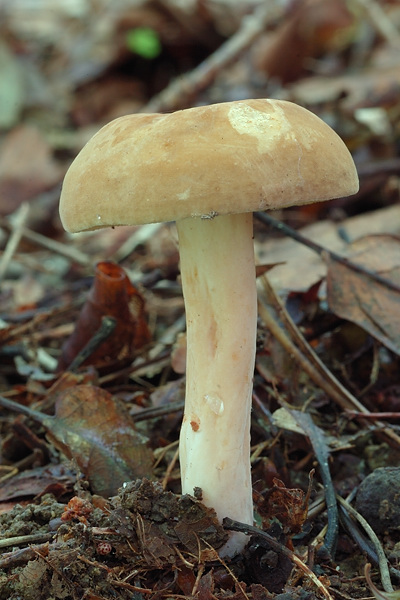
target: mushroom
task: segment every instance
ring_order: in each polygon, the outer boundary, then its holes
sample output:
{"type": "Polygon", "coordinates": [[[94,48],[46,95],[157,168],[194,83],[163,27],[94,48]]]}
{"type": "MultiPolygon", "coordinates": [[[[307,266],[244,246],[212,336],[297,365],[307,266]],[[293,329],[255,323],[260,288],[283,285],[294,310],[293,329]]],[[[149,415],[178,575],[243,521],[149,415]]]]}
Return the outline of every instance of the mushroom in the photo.
{"type": "MultiPolygon", "coordinates": [[[[358,190],[358,178],[352,158],[344,143],[330,127],[308,110],[287,101],[256,99],[192,108],[169,114],[137,114],[121,117],[104,126],[80,152],[65,176],[60,203],[61,219],[66,231],[77,232],[104,227],[176,220],[180,251],[181,275],[187,322],[187,363],[185,408],[180,437],[180,457],[182,492],[192,494],[200,487],[204,503],[215,510],[219,520],[228,517],[247,524],[253,524],[253,512],[250,458],[250,415],[256,339],[257,306],[252,224],[252,212],[310,203],[353,194],[358,190]]],[[[247,538],[241,533],[234,532],[220,552],[221,556],[232,556],[243,549],[247,538]]]]}

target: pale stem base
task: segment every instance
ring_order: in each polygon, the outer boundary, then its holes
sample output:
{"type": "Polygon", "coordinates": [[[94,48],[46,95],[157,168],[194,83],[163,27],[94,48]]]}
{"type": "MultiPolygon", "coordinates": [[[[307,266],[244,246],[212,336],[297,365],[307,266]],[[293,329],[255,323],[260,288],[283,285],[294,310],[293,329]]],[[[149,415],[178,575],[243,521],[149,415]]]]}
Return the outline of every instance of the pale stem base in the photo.
{"type": "MultiPolygon", "coordinates": [[[[204,504],[214,508],[220,521],[226,516],[248,524],[253,524],[253,510],[250,463],[250,416],[256,340],[257,305],[252,227],[252,213],[235,215],[219,216],[213,219],[190,218],[177,223],[181,262],[181,273],[187,320],[187,358],[185,411],[180,436],[180,457],[182,484],[182,492],[192,494],[195,487],[202,488],[204,504]]],[[[230,539],[219,554],[230,556],[242,550],[247,539],[242,533],[232,533],[230,539]]]]}

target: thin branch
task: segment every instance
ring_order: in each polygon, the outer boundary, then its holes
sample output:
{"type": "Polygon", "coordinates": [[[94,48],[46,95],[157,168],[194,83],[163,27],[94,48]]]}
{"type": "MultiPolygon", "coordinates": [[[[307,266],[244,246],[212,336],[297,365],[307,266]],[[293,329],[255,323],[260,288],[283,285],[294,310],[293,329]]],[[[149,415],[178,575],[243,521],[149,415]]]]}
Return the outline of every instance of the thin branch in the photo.
{"type": "MultiPolygon", "coordinates": [[[[350,393],[322,362],[305,339],[290,317],[283,304],[276,294],[267,277],[263,275],[262,279],[269,304],[277,312],[279,320],[286,326],[295,341],[294,343],[287,333],[279,324],[269,308],[259,299],[259,315],[272,334],[318,386],[344,410],[353,410],[365,414],[370,414],[369,410],[354,396],[350,393]]],[[[393,444],[400,447],[400,438],[394,431],[377,421],[381,433],[393,444]]]]}
{"type": "Polygon", "coordinates": [[[22,204],[17,213],[15,222],[10,227],[12,232],[9,238],[4,252],[1,259],[0,266],[0,281],[3,279],[9,264],[18,246],[21,239],[24,225],[28,217],[30,208],[28,203],[22,204]]]}
{"type": "Polygon", "coordinates": [[[357,0],[358,4],[364,9],[368,16],[371,23],[387,42],[394,47],[400,49],[400,33],[392,21],[379,3],[374,0],[357,0]]]}
{"type": "Polygon", "coordinates": [[[260,299],[259,304],[259,313],[263,321],[274,336],[291,356],[299,363],[302,368],[318,386],[322,388],[342,409],[354,410],[361,413],[369,413],[362,403],[345,388],[327,368],[311,348],[291,319],[280,300],[276,295],[266,276],[263,276],[262,280],[267,297],[267,301],[276,311],[280,320],[287,326],[296,343],[293,342],[278,322],[271,312],[271,308],[267,307],[260,299]]]}
{"type": "Polygon", "coordinates": [[[55,536],[55,532],[50,532],[48,533],[38,533],[26,535],[11,537],[4,539],[0,540],[0,548],[5,548],[10,546],[14,546],[25,545],[34,543],[39,542],[44,542],[52,540],[55,536]]]}
{"type": "Polygon", "coordinates": [[[233,531],[241,532],[247,535],[253,535],[263,540],[278,553],[285,556],[291,560],[296,566],[300,568],[303,572],[315,585],[323,594],[327,600],[334,600],[327,589],[317,577],[309,568],[296,554],[280,543],[274,538],[267,533],[253,526],[247,525],[233,520],[229,518],[223,518],[223,524],[224,528],[233,531]]]}
{"type": "Polygon", "coordinates": [[[244,17],[238,31],[218,48],[213,54],[189,73],[172,81],[161,93],[153,97],[140,111],[147,113],[172,111],[187,103],[189,97],[195,95],[213,82],[219,72],[231,63],[256,40],[265,29],[266,25],[276,16],[276,8],[268,2],[262,2],[251,14],[244,17]]]}
{"type": "Polygon", "coordinates": [[[361,525],[367,534],[374,546],[378,558],[378,562],[381,575],[382,584],[386,592],[393,592],[393,587],[391,583],[390,575],[388,567],[388,562],[383,550],[383,549],[377,536],[369,524],[360,513],[359,513],[344,499],[338,495],[336,497],[341,506],[343,506],[347,512],[355,518],[361,525]]]}
{"type": "Polygon", "coordinates": [[[287,225],[266,213],[256,212],[255,217],[262,223],[270,226],[300,243],[317,253],[322,259],[327,255],[332,259],[354,271],[360,273],[394,291],[400,293],[400,285],[393,281],[381,276],[377,273],[361,265],[356,263],[337,253],[328,249],[309,239],[287,225]]]}
{"type": "Polygon", "coordinates": [[[73,372],[79,369],[86,359],[90,357],[105,340],[108,339],[115,329],[117,321],[114,317],[107,315],[103,315],[100,325],[86,344],[75,357],[66,370],[73,372]]]}
{"type": "MultiPolygon", "coordinates": [[[[90,265],[92,261],[87,255],[72,246],[66,245],[41,234],[31,230],[23,225],[20,228],[21,236],[34,243],[40,246],[55,252],[55,253],[63,256],[84,266],[90,265]]],[[[12,226],[8,220],[4,218],[0,218],[0,225],[11,231],[12,226]]]]}
{"type": "Polygon", "coordinates": [[[309,413],[303,412],[296,410],[290,410],[290,413],[303,430],[308,437],[319,465],[320,472],[324,490],[328,521],[326,533],[324,537],[324,545],[317,551],[320,557],[326,558],[326,554],[330,558],[334,557],[336,547],[339,528],[339,516],[337,502],[335,496],[335,491],[329,467],[329,450],[325,440],[323,432],[314,423],[309,413]]]}

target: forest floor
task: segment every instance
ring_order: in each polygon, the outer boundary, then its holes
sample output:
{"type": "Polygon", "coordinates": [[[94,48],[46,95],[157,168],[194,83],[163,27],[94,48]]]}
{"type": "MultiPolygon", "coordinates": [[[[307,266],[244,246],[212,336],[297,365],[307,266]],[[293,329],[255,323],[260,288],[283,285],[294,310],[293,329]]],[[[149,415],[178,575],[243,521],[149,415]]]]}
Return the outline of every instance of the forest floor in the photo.
{"type": "Polygon", "coordinates": [[[92,1],[61,2],[20,0],[0,7],[0,600],[92,600],[174,598],[250,600],[276,599],[395,600],[400,594],[400,3],[395,0],[309,0],[256,2],[244,1],[92,1]],[[360,180],[360,191],[351,197],[254,216],[254,233],[259,299],[259,312],[251,430],[251,457],[255,519],[245,551],[229,560],[217,554],[232,529],[244,530],[239,522],[220,523],[198,496],[181,496],[178,445],[185,395],[186,337],[177,240],[173,223],[110,228],[73,235],[64,232],[58,212],[62,180],[75,156],[101,126],[116,117],[138,112],[163,112],[247,98],[278,98],[298,103],[320,116],[340,135],[353,155],[360,180]]]}

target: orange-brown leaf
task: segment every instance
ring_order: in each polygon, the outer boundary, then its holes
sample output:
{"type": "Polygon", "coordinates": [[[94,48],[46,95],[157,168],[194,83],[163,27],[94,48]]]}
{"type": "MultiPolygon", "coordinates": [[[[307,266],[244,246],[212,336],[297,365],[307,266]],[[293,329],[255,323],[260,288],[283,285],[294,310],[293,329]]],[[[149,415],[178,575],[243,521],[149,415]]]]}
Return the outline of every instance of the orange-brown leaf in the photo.
{"type": "Polygon", "coordinates": [[[76,356],[85,346],[99,328],[103,317],[108,316],[113,317],[116,321],[115,329],[84,362],[85,365],[94,365],[99,368],[116,361],[133,359],[136,351],[150,341],[150,334],[144,316],[144,301],[137,289],[133,286],[125,272],[119,265],[111,261],[104,261],[97,264],[93,283],[86,302],[81,311],[74,331],[63,347],[59,365],[60,370],[67,368],[76,356]]]}

